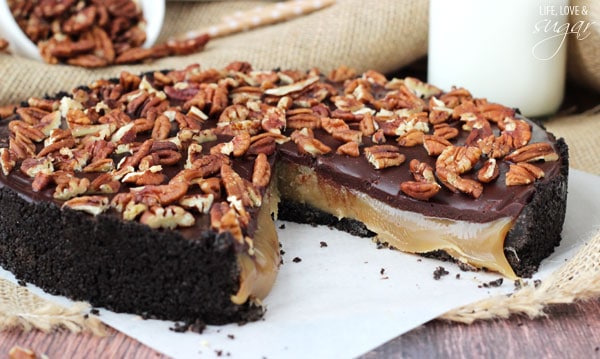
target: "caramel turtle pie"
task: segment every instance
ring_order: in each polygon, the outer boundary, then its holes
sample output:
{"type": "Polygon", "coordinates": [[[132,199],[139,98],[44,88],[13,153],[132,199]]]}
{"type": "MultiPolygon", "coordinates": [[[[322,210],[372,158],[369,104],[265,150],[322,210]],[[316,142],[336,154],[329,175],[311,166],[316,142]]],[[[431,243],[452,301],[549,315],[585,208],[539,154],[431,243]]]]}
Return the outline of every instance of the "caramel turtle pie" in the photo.
{"type": "Polygon", "coordinates": [[[512,109],[474,97],[461,87],[446,92],[413,78],[390,79],[372,70],[359,75],[344,66],[326,75],[318,71],[255,71],[248,63],[236,62],[223,69],[203,69],[196,64],[182,70],[147,73],[139,76],[123,71],[118,79],[98,81],[52,98],[31,98],[2,119],[0,130],[0,204],[0,263],[18,277],[53,292],[116,310],[173,320],[200,321],[213,324],[258,319],[262,313],[260,302],[270,291],[280,264],[278,240],[272,216],[292,221],[328,224],[361,236],[368,236],[402,251],[448,257],[468,266],[496,271],[509,278],[530,275],[558,244],[565,213],[568,161],[566,144],[512,109]]]}

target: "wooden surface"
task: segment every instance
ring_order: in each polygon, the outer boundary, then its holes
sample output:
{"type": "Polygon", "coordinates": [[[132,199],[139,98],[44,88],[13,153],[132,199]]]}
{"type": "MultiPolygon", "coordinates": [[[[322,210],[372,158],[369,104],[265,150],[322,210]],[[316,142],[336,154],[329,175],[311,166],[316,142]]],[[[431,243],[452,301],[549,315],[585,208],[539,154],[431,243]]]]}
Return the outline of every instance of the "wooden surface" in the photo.
{"type": "MultiPolygon", "coordinates": [[[[548,317],[532,320],[523,317],[515,316],[507,320],[484,321],[466,325],[435,320],[413,330],[364,355],[361,359],[400,358],[592,358],[600,358],[600,299],[589,302],[554,306],[548,310],[548,317]]],[[[0,358],[4,358],[14,344],[30,348],[39,354],[45,354],[50,358],[167,358],[120,333],[113,331],[109,336],[102,338],[81,334],[71,334],[63,332],[56,332],[48,334],[34,331],[29,333],[15,332],[2,332],[0,338],[0,358]]]]}

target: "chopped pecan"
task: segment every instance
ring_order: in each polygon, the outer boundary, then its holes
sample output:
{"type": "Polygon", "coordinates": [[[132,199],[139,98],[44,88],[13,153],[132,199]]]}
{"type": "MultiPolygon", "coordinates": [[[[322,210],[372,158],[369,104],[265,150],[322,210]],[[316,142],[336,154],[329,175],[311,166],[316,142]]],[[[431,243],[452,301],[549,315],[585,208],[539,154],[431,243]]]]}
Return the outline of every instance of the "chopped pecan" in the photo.
{"type": "Polygon", "coordinates": [[[34,142],[39,142],[45,139],[46,135],[39,129],[23,121],[15,120],[16,121],[11,121],[8,125],[9,130],[14,134],[19,133],[34,142]]]}
{"type": "Polygon", "coordinates": [[[59,128],[61,124],[61,116],[60,111],[54,111],[40,119],[39,123],[34,127],[40,130],[46,137],[50,135],[53,131],[59,128]]]}
{"type": "Polygon", "coordinates": [[[249,117],[250,111],[246,106],[238,104],[239,105],[232,105],[224,109],[219,118],[217,125],[217,129],[220,133],[228,135],[235,135],[243,131],[245,131],[253,135],[258,133],[261,127],[261,123],[260,119],[254,119],[249,117]]]}
{"type": "Polygon", "coordinates": [[[362,132],[364,136],[372,136],[379,127],[378,123],[374,120],[373,115],[369,114],[365,114],[360,121],[359,126],[360,131],[362,132]]]}
{"type": "Polygon", "coordinates": [[[66,138],[48,145],[43,148],[38,152],[37,156],[42,157],[54,152],[59,151],[64,148],[68,148],[68,149],[72,148],[75,144],[75,139],[71,137],[70,138],[66,138]]]}
{"type": "Polygon", "coordinates": [[[36,147],[34,143],[30,139],[19,132],[18,132],[13,135],[15,136],[10,136],[9,141],[9,148],[16,156],[18,160],[22,160],[34,156],[36,147]]]}
{"type": "Polygon", "coordinates": [[[221,167],[221,177],[229,200],[231,197],[242,201],[243,206],[260,206],[262,199],[260,194],[256,190],[253,185],[246,180],[242,179],[239,174],[232,169],[228,164],[221,167]]]}
{"type": "Polygon", "coordinates": [[[121,182],[115,179],[111,173],[105,172],[107,173],[103,173],[94,179],[90,184],[89,190],[94,193],[103,193],[108,194],[117,193],[121,186],[121,182]]]}
{"type": "Polygon", "coordinates": [[[371,137],[372,142],[376,144],[382,144],[386,142],[387,140],[384,132],[382,129],[378,129],[380,130],[375,131],[371,137]]]}
{"type": "Polygon", "coordinates": [[[503,123],[503,127],[502,134],[507,136],[511,139],[510,144],[511,148],[517,149],[522,147],[528,144],[531,138],[531,128],[529,124],[522,120],[507,117],[502,121],[497,124],[503,123]]]}
{"type": "Polygon", "coordinates": [[[134,184],[138,186],[149,185],[159,185],[163,183],[166,178],[162,171],[162,166],[158,165],[142,171],[127,173],[121,180],[121,182],[126,183],[130,183],[134,184]]]}
{"type": "Polygon", "coordinates": [[[492,135],[482,139],[477,142],[477,146],[483,151],[481,152],[491,158],[501,158],[507,155],[511,151],[510,139],[507,134],[502,134],[498,137],[495,137],[492,133],[492,135]]]}
{"type": "Polygon", "coordinates": [[[211,177],[211,178],[202,179],[199,184],[200,188],[204,194],[212,194],[217,199],[221,197],[221,181],[219,178],[215,177],[211,177]]]}
{"type": "Polygon", "coordinates": [[[17,157],[12,151],[7,148],[0,148],[0,166],[2,170],[2,173],[6,176],[13,170],[16,164],[17,157]]]}
{"type": "Polygon", "coordinates": [[[21,164],[20,168],[21,172],[32,178],[36,176],[37,173],[41,172],[46,174],[50,174],[54,171],[54,167],[52,162],[49,158],[43,157],[41,158],[26,158],[21,164]]]}
{"type": "Polygon", "coordinates": [[[53,196],[56,199],[63,200],[67,200],[80,195],[86,192],[90,186],[90,181],[86,178],[71,177],[69,180],[62,183],[58,183],[53,196]]]}
{"type": "Polygon", "coordinates": [[[32,107],[20,107],[16,109],[16,112],[22,120],[31,125],[35,125],[39,124],[40,120],[44,117],[49,114],[49,112],[38,108],[32,107]]]}
{"type": "Polygon", "coordinates": [[[200,171],[202,177],[209,177],[219,172],[221,167],[224,165],[229,164],[229,159],[225,156],[221,154],[210,154],[208,155],[204,155],[197,159],[192,162],[189,167],[191,169],[195,169],[200,171]]]}
{"type": "Polygon", "coordinates": [[[171,205],[166,207],[154,206],[147,209],[142,215],[140,219],[140,222],[147,225],[152,228],[158,228],[173,229],[177,227],[189,227],[195,224],[195,219],[193,215],[181,207],[179,206],[171,205]]]}
{"type": "Polygon", "coordinates": [[[446,122],[449,119],[453,112],[453,109],[447,108],[444,102],[438,99],[434,96],[432,96],[429,101],[429,122],[433,125],[446,122]]]}
{"type": "Polygon", "coordinates": [[[437,87],[430,84],[424,82],[416,78],[410,77],[406,77],[404,80],[404,85],[414,93],[417,97],[426,99],[432,96],[438,96],[442,93],[441,89],[437,88],[437,87]]]}
{"type": "Polygon", "coordinates": [[[277,87],[265,90],[264,92],[266,95],[277,96],[284,96],[292,93],[301,91],[319,80],[319,78],[315,76],[316,77],[311,77],[288,85],[277,87]]]}
{"type": "Polygon", "coordinates": [[[299,129],[306,128],[316,129],[322,127],[320,115],[319,116],[311,112],[309,113],[299,113],[291,115],[288,115],[287,120],[287,128],[299,129]]]}
{"type": "Polygon", "coordinates": [[[103,158],[105,159],[100,159],[87,165],[87,166],[83,167],[82,171],[86,173],[95,172],[108,172],[113,171],[115,167],[113,159],[109,158],[103,158]]]}
{"type": "MultiPolygon", "coordinates": [[[[156,140],[163,140],[169,137],[169,134],[171,130],[171,124],[168,117],[161,113],[156,119],[152,128],[152,133],[151,137],[156,140]]],[[[136,132],[140,132],[137,129],[136,132]]]]}
{"type": "Polygon", "coordinates": [[[348,129],[349,130],[335,131],[332,135],[332,137],[340,141],[347,142],[354,142],[358,144],[362,144],[362,133],[361,131],[348,129]]]}
{"type": "Polygon", "coordinates": [[[328,79],[333,82],[341,82],[355,78],[357,74],[355,70],[344,65],[343,65],[335,69],[333,69],[328,75],[328,79]]]}
{"type": "Polygon", "coordinates": [[[494,180],[498,177],[499,173],[499,166],[494,158],[489,158],[484,164],[482,168],[478,171],[477,176],[478,180],[483,183],[488,183],[494,180]]]}
{"type": "Polygon", "coordinates": [[[405,147],[413,147],[424,143],[424,133],[418,130],[412,130],[408,132],[399,137],[398,137],[397,141],[400,146],[405,147]]]}
{"type": "Polygon", "coordinates": [[[261,124],[262,129],[268,132],[279,134],[286,128],[287,124],[286,116],[285,111],[280,108],[276,107],[268,106],[264,104],[260,106],[262,119],[261,124]]]}
{"type": "Polygon", "coordinates": [[[453,138],[457,137],[459,133],[458,129],[449,125],[445,123],[440,123],[442,124],[438,124],[434,125],[434,130],[433,135],[441,137],[447,140],[453,139],[453,138]]]}
{"type": "Polygon", "coordinates": [[[251,137],[251,144],[245,154],[252,155],[257,155],[262,153],[268,156],[274,153],[276,149],[276,141],[275,137],[271,136],[263,136],[259,135],[251,137]]]}
{"type": "Polygon", "coordinates": [[[404,155],[400,153],[400,151],[398,147],[391,145],[376,145],[367,147],[363,150],[368,161],[373,165],[375,169],[383,169],[388,167],[397,166],[401,165],[406,159],[404,155]]]}
{"type": "Polygon", "coordinates": [[[337,148],[336,153],[339,154],[343,154],[347,155],[351,157],[359,157],[360,154],[359,145],[357,142],[351,141],[345,143],[337,148]]]}
{"type": "Polygon", "coordinates": [[[0,106],[0,119],[5,119],[11,116],[15,113],[15,111],[17,108],[17,106],[13,105],[2,105],[4,106],[0,106]]]}
{"type": "Polygon", "coordinates": [[[437,183],[434,175],[433,169],[430,165],[425,162],[421,162],[416,159],[412,159],[409,163],[409,170],[413,175],[416,181],[420,182],[429,183],[437,183]]]}
{"type": "Polygon", "coordinates": [[[192,195],[186,195],[180,199],[179,204],[183,207],[187,209],[196,209],[199,213],[208,214],[215,198],[214,194],[194,194],[192,195]]]}
{"type": "Polygon", "coordinates": [[[109,207],[109,202],[108,198],[104,196],[95,195],[93,196],[83,196],[72,198],[63,203],[63,208],[66,207],[76,210],[85,212],[95,216],[100,214],[106,211],[109,207]]]}
{"type": "Polygon", "coordinates": [[[186,194],[189,187],[189,184],[184,181],[176,180],[171,180],[169,184],[161,185],[148,185],[141,187],[134,191],[135,199],[137,203],[143,203],[149,206],[168,205],[176,202],[186,194]]]}
{"type": "Polygon", "coordinates": [[[211,227],[220,233],[229,232],[239,243],[243,243],[244,238],[241,226],[236,213],[235,209],[230,207],[226,202],[214,203],[210,210],[211,227]]]}
{"type": "Polygon", "coordinates": [[[323,117],[322,119],[321,117],[321,127],[327,132],[332,135],[336,132],[351,130],[349,126],[346,122],[341,119],[331,118],[327,117],[323,117]]]}
{"type": "Polygon", "coordinates": [[[251,137],[248,132],[242,131],[231,140],[232,146],[233,144],[233,149],[232,154],[233,152],[234,157],[239,157],[245,154],[249,148],[251,144],[251,137]]]}

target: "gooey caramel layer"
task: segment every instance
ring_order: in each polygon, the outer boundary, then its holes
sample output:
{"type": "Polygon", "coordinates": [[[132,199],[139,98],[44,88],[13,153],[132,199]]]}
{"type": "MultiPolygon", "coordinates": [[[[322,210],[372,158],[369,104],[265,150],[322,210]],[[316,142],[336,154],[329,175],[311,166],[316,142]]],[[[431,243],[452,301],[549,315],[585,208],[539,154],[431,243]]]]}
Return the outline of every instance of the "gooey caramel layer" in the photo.
{"type": "Polygon", "coordinates": [[[442,249],[456,259],[479,268],[484,267],[498,272],[511,279],[517,279],[516,275],[505,257],[503,249],[504,240],[514,221],[509,217],[504,217],[485,223],[478,223],[459,220],[430,217],[417,213],[400,210],[392,207],[363,193],[348,189],[318,175],[309,167],[291,163],[286,161],[280,161],[277,166],[277,180],[286,185],[280,186],[281,197],[285,200],[290,200],[300,203],[304,203],[340,218],[348,218],[360,221],[377,234],[375,239],[405,252],[416,253],[426,253],[442,249]]]}
{"type": "Polygon", "coordinates": [[[279,244],[274,222],[270,214],[277,214],[277,207],[279,200],[279,196],[276,185],[276,181],[274,178],[263,197],[263,204],[258,214],[257,221],[257,228],[254,234],[253,243],[253,249],[251,252],[245,251],[238,253],[237,258],[238,264],[240,268],[240,287],[236,294],[231,296],[232,302],[239,305],[243,304],[249,299],[258,302],[265,298],[270,291],[275,281],[279,266],[280,260],[279,244]]]}

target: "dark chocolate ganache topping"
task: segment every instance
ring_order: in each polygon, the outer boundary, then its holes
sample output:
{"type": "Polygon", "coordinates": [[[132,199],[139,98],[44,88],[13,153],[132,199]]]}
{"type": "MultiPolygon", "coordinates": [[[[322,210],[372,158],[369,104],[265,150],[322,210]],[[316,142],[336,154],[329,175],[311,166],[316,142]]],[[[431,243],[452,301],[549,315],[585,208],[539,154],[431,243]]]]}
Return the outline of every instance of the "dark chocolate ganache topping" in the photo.
{"type": "MultiPolygon", "coordinates": [[[[182,70],[149,73],[138,76],[123,71],[119,79],[98,81],[93,84],[53,98],[31,98],[0,124],[1,186],[9,187],[31,201],[54,201],[57,205],[80,209],[69,201],[91,198],[105,204],[99,212],[145,223],[148,211],[169,210],[194,217],[175,225],[185,237],[192,238],[201,230],[240,230],[240,243],[255,230],[254,215],[258,210],[278,160],[290,161],[313,168],[319,176],[352,190],[358,191],[396,208],[429,216],[477,222],[486,222],[505,217],[517,217],[535,191],[534,181],[547,181],[558,173],[563,159],[557,155],[554,137],[532,121],[521,118],[514,110],[476,98],[463,88],[445,92],[413,78],[390,80],[373,70],[360,75],[342,66],[325,76],[318,71],[254,71],[248,63],[236,62],[223,69],[202,69],[197,64],[182,70]],[[461,177],[478,183],[482,190],[474,196],[448,185],[439,175],[436,164],[438,154],[431,154],[423,142],[426,137],[436,135],[440,124],[455,129],[444,146],[483,148],[461,177]],[[548,143],[554,152],[540,160],[531,156],[519,159],[544,172],[525,184],[507,184],[509,167],[519,161],[504,158],[519,149],[535,143],[548,143]],[[416,180],[408,165],[414,159],[428,164],[436,174],[437,192],[428,199],[418,199],[399,190],[402,183],[416,180]],[[369,148],[378,145],[393,146],[405,161],[377,168],[365,155],[369,148]],[[79,193],[64,198],[56,195],[66,173],[70,178],[83,179],[79,193]],[[497,160],[498,176],[489,183],[480,183],[476,174],[492,156],[497,160]],[[149,140],[154,147],[177,152],[179,159],[169,162],[156,152],[140,153],[149,140]],[[482,142],[508,138],[499,154],[485,149],[482,142]],[[189,205],[188,196],[213,196],[203,209],[189,205]],[[340,122],[347,136],[338,136],[323,124],[332,119],[340,122]],[[399,140],[407,133],[417,131],[421,142],[408,147],[399,140]],[[139,195],[143,188],[177,194],[166,199],[167,195],[139,195]],[[111,148],[98,158],[92,144],[99,141],[111,148]],[[123,178],[143,172],[147,179],[126,182],[123,178]],[[102,175],[113,190],[93,186],[102,175]],[[123,207],[129,203],[140,206],[126,218],[123,207]],[[26,171],[36,160],[53,166],[26,171]],[[97,158],[108,162],[106,167],[92,166],[97,158]],[[515,122],[528,134],[514,134],[515,122]],[[183,190],[173,184],[182,179],[186,181],[183,190]],[[59,141],[65,147],[46,148],[59,141]],[[343,146],[353,148],[356,152],[339,150],[343,146]],[[61,120],[51,124],[50,118],[61,120]]],[[[159,221],[158,228],[171,228],[168,221],[159,221]]]]}

